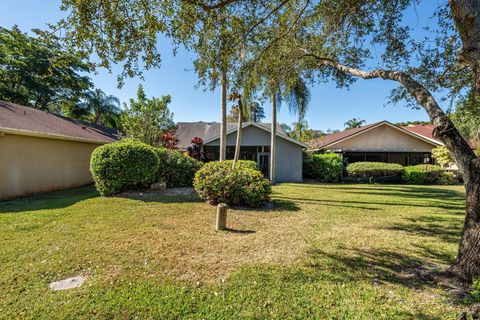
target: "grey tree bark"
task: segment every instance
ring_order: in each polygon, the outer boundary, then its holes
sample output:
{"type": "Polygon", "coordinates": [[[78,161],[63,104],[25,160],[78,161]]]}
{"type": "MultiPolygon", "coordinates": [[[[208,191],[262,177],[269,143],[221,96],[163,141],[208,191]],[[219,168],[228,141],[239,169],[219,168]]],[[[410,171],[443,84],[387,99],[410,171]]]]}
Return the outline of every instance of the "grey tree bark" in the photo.
{"type": "Polygon", "coordinates": [[[276,133],[277,111],[277,101],[276,94],[275,92],[272,96],[271,106],[272,108],[271,134],[270,153],[270,180],[272,184],[275,184],[276,156],[276,133]]]}
{"type": "Polygon", "coordinates": [[[220,153],[219,160],[222,161],[226,160],[226,150],[227,138],[226,134],[227,130],[227,74],[226,69],[222,70],[221,95],[221,114],[220,137],[220,153]]]}
{"type": "Polygon", "coordinates": [[[233,164],[233,168],[231,169],[235,170],[236,165],[239,159],[241,146],[243,126],[243,109],[242,98],[240,95],[238,98],[238,118],[237,131],[236,144],[234,158],[233,164]]]}

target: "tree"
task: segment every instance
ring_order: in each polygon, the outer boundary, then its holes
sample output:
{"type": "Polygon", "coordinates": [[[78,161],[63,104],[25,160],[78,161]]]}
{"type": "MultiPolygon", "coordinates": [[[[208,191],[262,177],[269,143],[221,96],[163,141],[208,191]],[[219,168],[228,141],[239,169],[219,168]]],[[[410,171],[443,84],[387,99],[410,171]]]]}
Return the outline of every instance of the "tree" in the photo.
{"type": "Polygon", "coordinates": [[[243,125],[244,119],[242,97],[241,95],[235,92],[230,95],[229,98],[230,101],[237,101],[238,103],[236,107],[238,111],[237,126],[237,130],[236,143],[233,162],[232,169],[233,170],[235,170],[235,168],[240,156],[241,145],[243,129],[243,125]]]}
{"type": "Polygon", "coordinates": [[[366,123],[366,121],[361,119],[353,118],[352,119],[348,121],[343,125],[345,125],[345,129],[349,129],[361,127],[362,125],[366,123]]]}
{"type": "Polygon", "coordinates": [[[292,130],[290,136],[295,139],[301,141],[307,141],[313,138],[309,136],[309,129],[308,122],[305,120],[301,120],[292,124],[292,130]]]}
{"type": "Polygon", "coordinates": [[[289,125],[285,123],[281,123],[280,126],[285,133],[290,136],[292,131],[292,129],[289,125]]]}
{"type": "MultiPolygon", "coordinates": [[[[450,269],[451,274],[468,281],[480,274],[480,161],[431,93],[437,93],[444,98],[453,100],[471,86],[476,94],[480,93],[480,18],[479,0],[453,0],[438,5],[434,2],[410,0],[390,1],[379,0],[295,1],[256,1],[222,0],[217,2],[203,1],[164,1],[150,6],[139,0],[135,0],[113,6],[106,1],[92,0],[87,7],[76,0],[63,0],[64,7],[73,11],[69,16],[70,30],[66,33],[70,41],[96,50],[106,64],[123,59],[134,61],[156,61],[156,34],[163,32],[180,42],[201,43],[202,50],[194,49],[205,60],[214,61],[225,55],[229,56],[229,83],[234,83],[238,77],[259,84],[264,97],[272,101],[272,112],[276,113],[276,97],[282,82],[290,86],[299,78],[309,81],[313,85],[327,81],[335,81],[339,87],[349,87],[357,78],[390,80],[398,84],[389,97],[392,102],[406,101],[408,105],[426,110],[434,129],[434,135],[442,141],[451,153],[463,175],[467,198],[466,217],[457,259],[450,269]],[[401,13],[419,4],[428,5],[433,15],[425,26],[427,36],[416,39],[410,25],[406,25],[401,13]],[[216,31],[222,20],[219,9],[228,13],[228,45],[219,46],[216,31]],[[231,58],[242,51],[236,43],[245,43],[247,62],[241,67],[231,58]],[[123,19],[126,12],[135,18],[123,19]]],[[[212,68],[212,64],[206,63],[212,77],[217,78],[219,68],[212,68]]],[[[126,72],[135,71],[135,63],[126,64],[126,72]]],[[[276,125],[272,122],[272,139],[276,125]]]]}
{"type": "Polygon", "coordinates": [[[453,122],[463,136],[467,139],[473,141],[480,141],[480,100],[473,90],[470,90],[466,98],[459,102],[454,113],[450,116],[453,122]]]}
{"type": "Polygon", "coordinates": [[[174,127],[173,119],[173,115],[168,108],[168,104],[172,101],[169,95],[163,96],[160,98],[147,98],[142,85],[139,85],[137,92],[137,100],[130,99],[130,106],[124,105],[125,111],[122,115],[122,126],[127,136],[136,139],[153,146],[162,146],[162,135],[174,127]]]}
{"type": "Polygon", "coordinates": [[[44,110],[60,113],[65,106],[76,104],[83,92],[92,86],[89,77],[82,74],[93,70],[93,66],[87,62],[83,55],[75,50],[67,50],[61,46],[58,38],[38,30],[33,30],[36,36],[32,37],[20,31],[19,27],[15,26],[10,30],[0,27],[0,99],[44,110]]]}
{"type": "Polygon", "coordinates": [[[440,146],[433,149],[432,150],[432,156],[436,161],[439,165],[445,168],[452,166],[454,163],[454,161],[450,153],[447,148],[443,146],[440,146]]]}
{"type": "MultiPolygon", "coordinates": [[[[227,116],[227,121],[230,122],[237,122],[238,120],[239,114],[239,110],[238,105],[233,105],[235,106],[232,106],[228,115],[227,116]]],[[[242,112],[242,121],[245,122],[249,121],[248,114],[244,112],[242,112]]],[[[231,99],[230,101],[232,101],[231,99]]]]}
{"type": "Polygon", "coordinates": [[[165,133],[164,133],[161,139],[162,146],[168,149],[174,150],[177,149],[178,144],[179,140],[176,137],[176,129],[175,127],[170,129],[165,133]]]}
{"type": "Polygon", "coordinates": [[[73,108],[72,115],[78,118],[84,118],[94,123],[113,128],[120,129],[120,115],[121,111],[120,106],[120,102],[118,98],[112,95],[107,95],[100,89],[96,89],[88,92],[84,95],[83,101],[73,108]]]}
{"type": "Polygon", "coordinates": [[[249,116],[250,114],[249,120],[255,122],[260,122],[265,118],[266,118],[263,107],[257,102],[253,102],[249,104],[249,116]]]}

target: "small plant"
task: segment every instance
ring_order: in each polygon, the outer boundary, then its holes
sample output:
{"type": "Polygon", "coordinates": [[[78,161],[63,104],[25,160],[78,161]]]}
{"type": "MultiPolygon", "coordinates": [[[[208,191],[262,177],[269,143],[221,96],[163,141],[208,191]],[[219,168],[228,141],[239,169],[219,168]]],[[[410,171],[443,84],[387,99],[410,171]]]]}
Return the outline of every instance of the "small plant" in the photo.
{"type": "Polygon", "coordinates": [[[204,155],[202,151],[203,140],[202,139],[198,137],[194,137],[191,141],[191,145],[188,147],[187,151],[189,156],[200,161],[204,161],[204,155]]]}
{"type": "Polygon", "coordinates": [[[411,166],[405,167],[405,171],[403,177],[406,183],[411,184],[425,185],[434,184],[444,185],[453,183],[453,175],[451,172],[447,172],[446,170],[439,166],[427,164],[411,166]]]}
{"type": "Polygon", "coordinates": [[[333,153],[328,153],[326,154],[322,154],[306,155],[304,160],[303,167],[303,173],[305,177],[318,180],[324,182],[336,182],[340,181],[342,174],[343,167],[341,155],[333,153]]]}
{"type": "Polygon", "coordinates": [[[399,164],[392,163],[370,162],[357,162],[348,165],[346,169],[349,176],[356,177],[364,178],[381,177],[401,177],[404,171],[404,167],[399,164]]]}
{"type": "Polygon", "coordinates": [[[99,147],[94,150],[91,157],[90,168],[98,192],[103,196],[115,194],[127,190],[143,188],[154,182],[156,173],[159,166],[159,158],[153,147],[138,141],[129,139],[125,139],[120,141],[104,145],[99,147]]]}
{"type": "Polygon", "coordinates": [[[480,303],[480,278],[474,278],[472,284],[472,289],[470,292],[471,298],[473,303],[480,303]]]}
{"type": "Polygon", "coordinates": [[[261,172],[252,168],[252,161],[239,161],[234,171],[230,160],[221,162],[215,161],[205,164],[195,175],[194,186],[200,197],[212,205],[216,205],[220,203],[225,203],[230,206],[237,206],[258,207],[270,199],[271,189],[271,185],[269,181],[265,179],[261,172]]]}

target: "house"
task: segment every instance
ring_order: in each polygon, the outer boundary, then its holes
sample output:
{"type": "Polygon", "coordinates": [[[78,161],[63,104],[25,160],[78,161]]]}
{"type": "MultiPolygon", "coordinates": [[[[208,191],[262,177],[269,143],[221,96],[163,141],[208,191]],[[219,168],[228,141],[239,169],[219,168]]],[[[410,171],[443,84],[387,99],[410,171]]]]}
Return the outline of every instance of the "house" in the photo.
{"type": "MultiPolygon", "coordinates": [[[[302,149],[308,146],[290,137],[277,125],[276,154],[276,166],[275,173],[277,182],[302,182],[302,177],[303,156],[302,149]]],[[[240,159],[247,160],[252,160],[256,162],[258,167],[264,174],[267,178],[269,176],[270,154],[270,139],[271,135],[270,124],[266,123],[252,122],[243,123],[241,150],[240,151],[240,159]]],[[[219,160],[220,136],[220,123],[212,122],[181,122],[177,124],[176,136],[179,141],[178,146],[182,150],[186,150],[191,144],[192,137],[200,137],[203,141],[203,150],[206,161],[219,160]]],[[[233,159],[236,142],[237,123],[227,123],[227,159],[233,159]]]]}
{"type": "Polygon", "coordinates": [[[93,150],[98,146],[118,140],[118,135],[115,130],[31,108],[11,103],[0,101],[0,199],[13,198],[33,194],[76,187],[92,183],[92,179],[89,169],[90,157],[93,150]]]}
{"type": "Polygon", "coordinates": [[[314,141],[310,145],[310,150],[317,153],[326,152],[334,152],[341,153],[347,163],[364,161],[397,163],[403,165],[412,165],[428,163],[433,163],[432,155],[431,153],[432,149],[444,145],[441,141],[433,137],[433,125],[419,125],[397,126],[387,121],[379,122],[343,131],[328,135],[314,141]]]}

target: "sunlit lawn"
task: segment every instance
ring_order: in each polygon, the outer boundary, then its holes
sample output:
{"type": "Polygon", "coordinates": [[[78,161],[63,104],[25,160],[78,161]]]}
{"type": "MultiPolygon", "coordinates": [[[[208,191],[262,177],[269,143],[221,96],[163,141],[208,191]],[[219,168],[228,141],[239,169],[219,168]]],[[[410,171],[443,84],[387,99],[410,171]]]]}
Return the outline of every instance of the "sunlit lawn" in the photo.
{"type": "Polygon", "coordinates": [[[163,197],[156,196],[100,198],[91,187],[15,201],[0,202],[0,317],[5,319],[22,318],[156,318],[161,319],[286,318],[347,319],[408,318],[440,319],[454,318],[463,307],[451,301],[445,290],[417,276],[417,267],[443,268],[454,259],[463,218],[464,196],[461,186],[347,185],[306,184],[285,184],[274,187],[275,210],[230,210],[228,232],[214,232],[215,209],[189,196],[163,197]],[[81,288],[54,292],[47,287],[50,282],[77,275],[83,275],[88,278],[81,288]]]}

